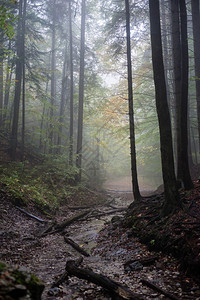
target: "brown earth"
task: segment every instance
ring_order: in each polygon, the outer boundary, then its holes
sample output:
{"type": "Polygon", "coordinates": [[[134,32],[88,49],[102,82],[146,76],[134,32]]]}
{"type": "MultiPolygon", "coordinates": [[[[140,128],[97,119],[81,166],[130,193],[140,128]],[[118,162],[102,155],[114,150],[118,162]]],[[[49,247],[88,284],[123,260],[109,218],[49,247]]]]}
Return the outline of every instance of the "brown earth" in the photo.
{"type": "MultiPolygon", "coordinates": [[[[179,267],[179,261],[173,258],[168,255],[164,255],[160,252],[156,254],[149,251],[147,247],[139,242],[137,238],[132,234],[132,229],[128,228],[123,228],[116,222],[112,223],[108,222],[112,216],[104,216],[104,217],[78,221],[66,228],[65,234],[70,237],[82,247],[89,252],[92,256],[84,258],[83,266],[91,269],[96,272],[108,276],[116,281],[126,285],[134,292],[142,294],[145,299],[168,299],[165,296],[143,285],[140,279],[147,279],[155,283],[165,290],[175,295],[180,299],[200,299],[200,290],[198,286],[191,277],[187,276],[180,272],[179,267]],[[141,266],[140,264],[134,269],[130,269],[124,268],[124,263],[128,260],[137,260],[141,258],[152,256],[157,255],[157,259],[155,263],[149,266],[141,266]]],[[[64,238],[61,234],[57,233],[41,238],[37,235],[46,225],[40,223],[28,217],[18,210],[9,200],[5,194],[1,194],[0,211],[0,260],[16,265],[24,266],[44,281],[46,287],[44,292],[42,298],[51,300],[60,299],[75,299],[82,300],[97,299],[101,300],[113,297],[101,288],[74,277],[69,279],[68,285],[66,281],[57,289],[51,291],[52,295],[48,295],[51,286],[60,275],[64,272],[65,264],[68,259],[75,259],[81,255],[64,242],[64,238]]],[[[107,202],[112,201],[112,206],[122,206],[127,207],[132,201],[132,195],[129,193],[109,193],[107,196],[107,202]]],[[[58,223],[77,213],[77,211],[70,210],[67,206],[62,206],[55,216],[58,223]]],[[[24,209],[48,221],[50,220],[39,211],[33,207],[30,206],[24,209]]],[[[105,212],[110,209],[105,205],[96,206],[99,212],[105,212]]]]}

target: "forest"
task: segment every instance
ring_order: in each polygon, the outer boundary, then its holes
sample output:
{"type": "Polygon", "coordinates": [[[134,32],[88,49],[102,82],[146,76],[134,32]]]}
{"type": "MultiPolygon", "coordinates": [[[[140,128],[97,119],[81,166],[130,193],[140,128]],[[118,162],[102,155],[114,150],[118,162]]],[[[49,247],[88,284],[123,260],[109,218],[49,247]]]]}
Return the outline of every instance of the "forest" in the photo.
{"type": "Polygon", "coordinates": [[[200,299],[200,0],[0,0],[0,300],[50,299],[76,299],[80,300],[99,299],[200,299]]]}

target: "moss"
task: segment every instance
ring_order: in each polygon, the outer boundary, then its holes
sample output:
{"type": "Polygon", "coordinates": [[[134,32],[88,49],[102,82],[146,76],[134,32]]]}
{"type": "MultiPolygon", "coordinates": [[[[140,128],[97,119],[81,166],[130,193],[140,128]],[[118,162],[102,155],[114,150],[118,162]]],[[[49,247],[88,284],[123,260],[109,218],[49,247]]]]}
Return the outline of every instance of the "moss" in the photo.
{"type": "Polygon", "coordinates": [[[18,284],[26,286],[26,287],[29,291],[31,295],[31,298],[37,300],[37,299],[41,299],[41,295],[44,289],[44,285],[40,279],[36,276],[33,274],[29,274],[25,272],[22,271],[18,270],[14,270],[12,274],[18,284]]]}
{"type": "Polygon", "coordinates": [[[29,290],[33,299],[40,299],[42,293],[44,289],[44,285],[42,281],[36,276],[33,274],[31,274],[31,276],[30,280],[27,285],[27,287],[29,290]]]}

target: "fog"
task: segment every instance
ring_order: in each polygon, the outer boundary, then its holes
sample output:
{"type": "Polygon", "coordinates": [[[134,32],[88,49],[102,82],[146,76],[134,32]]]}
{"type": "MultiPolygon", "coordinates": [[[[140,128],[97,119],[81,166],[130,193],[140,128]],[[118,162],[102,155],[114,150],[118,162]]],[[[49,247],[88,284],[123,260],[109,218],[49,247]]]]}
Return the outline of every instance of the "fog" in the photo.
{"type": "MultiPolygon", "coordinates": [[[[45,1],[19,0],[21,1],[1,1],[3,14],[1,21],[1,36],[0,101],[2,132],[10,141],[11,160],[28,160],[32,159],[26,153],[33,152],[46,158],[60,160],[67,169],[71,168],[80,175],[79,180],[87,181],[96,186],[110,186],[114,189],[132,190],[131,181],[130,124],[134,125],[134,132],[138,179],[141,191],[154,190],[162,183],[162,174],[160,144],[160,134],[158,121],[152,63],[148,1],[129,1],[130,11],[128,22],[125,2],[92,0],[74,1],[51,0],[45,1]],[[130,94],[128,88],[129,77],[127,71],[127,24],[129,24],[130,44],[132,95],[133,109],[130,109],[130,94]],[[132,113],[134,122],[130,118],[132,113]]],[[[175,105],[174,78],[172,72],[173,60],[171,30],[171,17],[169,0],[161,3],[161,28],[167,97],[171,123],[175,164],[177,160],[176,140],[177,132],[175,105]]],[[[193,54],[192,31],[188,29],[190,66],[189,71],[189,96],[190,100],[189,113],[190,118],[189,129],[189,154],[195,165],[199,163],[198,125],[193,54]]],[[[189,28],[191,24],[190,2],[187,6],[189,28]]]]}

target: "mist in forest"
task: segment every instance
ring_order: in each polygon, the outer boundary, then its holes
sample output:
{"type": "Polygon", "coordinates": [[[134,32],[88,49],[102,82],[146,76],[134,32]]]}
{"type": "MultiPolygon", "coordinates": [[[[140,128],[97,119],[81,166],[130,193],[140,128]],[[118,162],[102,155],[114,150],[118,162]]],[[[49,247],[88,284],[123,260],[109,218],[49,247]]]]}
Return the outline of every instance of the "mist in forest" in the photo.
{"type": "MultiPolygon", "coordinates": [[[[154,83],[151,43],[151,30],[149,14],[149,1],[141,1],[89,0],[75,1],[53,0],[20,1],[1,1],[1,36],[0,87],[1,133],[9,142],[9,154],[12,161],[30,161],[35,154],[55,163],[59,163],[68,170],[73,170],[77,181],[88,181],[92,184],[102,186],[106,183],[124,179],[131,191],[131,177],[136,178],[133,174],[133,157],[136,157],[138,180],[141,191],[146,190],[155,190],[162,182],[162,173],[163,163],[160,142],[160,120],[158,120],[158,106],[154,83]],[[130,125],[135,126],[130,131],[130,125]]],[[[178,39],[175,35],[176,15],[171,11],[171,1],[160,1],[160,17],[167,105],[171,124],[165,126],[170,128],[172,137],[173,158],[176,164],[178,162],[177,137],[179,133],[177,119],[177,92],[180,87],[176,81],[178,69],[174,62],[177,55],[173,50],[178,39]]],[[[189,62],[188,75],[189,115],[188,130],[188,151],[190,167],[199,163],[199,116],[197,112],[199,108],[196,101],[198,94],[198,57],[193,36],[199,36],[195,29],[196,20],[195,10],[189,0],[186,6],[188,29],[187,34],[189,62]]]]}

